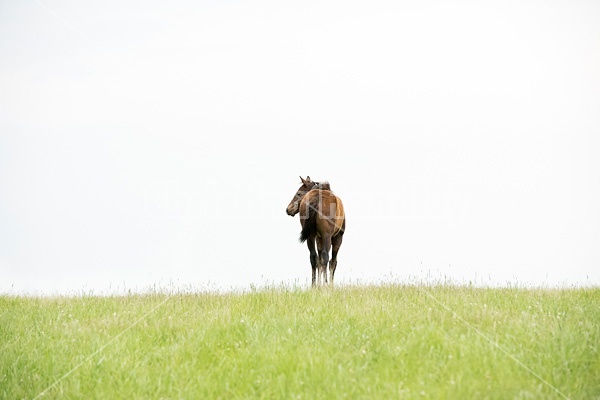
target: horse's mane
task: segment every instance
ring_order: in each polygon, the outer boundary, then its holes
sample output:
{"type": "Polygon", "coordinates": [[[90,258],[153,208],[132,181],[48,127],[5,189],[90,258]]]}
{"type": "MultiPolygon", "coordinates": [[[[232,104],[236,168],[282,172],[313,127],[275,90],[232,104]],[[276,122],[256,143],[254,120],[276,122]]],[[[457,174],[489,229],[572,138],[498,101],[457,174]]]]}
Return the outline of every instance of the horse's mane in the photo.
{"type": "Polygon", "coordinates": [[[328,181],[323,181],[325,182],[316,182],[316,184],[315,189],[326,190],[332,191],[331,190],[330,185],[328,181]]]}

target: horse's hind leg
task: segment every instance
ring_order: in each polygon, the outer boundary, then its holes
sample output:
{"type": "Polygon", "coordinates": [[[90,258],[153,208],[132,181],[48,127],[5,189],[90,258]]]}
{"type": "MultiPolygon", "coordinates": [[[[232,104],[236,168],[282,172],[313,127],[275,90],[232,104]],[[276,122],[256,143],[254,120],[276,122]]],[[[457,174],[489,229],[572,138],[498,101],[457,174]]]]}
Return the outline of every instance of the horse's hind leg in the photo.
{"type": "Polygon", "coordinates": [[[316,274],[318,262],[318,256],[317,252],[315,248],[315,242],[316,236],[312,236],[308,238],[307,243],[308,248],[310,252],[310,260],[312,271],[312,284],[313,288],[315,286],[316,274]]]}
{"type": "Polygon", "coordinates": [[[322,268],[320,258],[320,254],[322,250],[322,239],[319,235],[316,238],[316,247],[317,251],[316,256],[316,269],[317,277],[316,284],[317,286],[321,285],[321,280],[322,276],[321,272],[322,268]]]}
{"type": "Polygon", "coordinates": [[[339,234],[332,238],[332,257],[329,263],[330,279],[330,284],[333,285],[334,279],[334,274],[336,269],[337,263],[337,254],[342,243],[343,238],[343,234],[339,234]]]}
{"type": "Polygon", "coordinates": [[[327,268],[329,261],[329,252],[331,248],[331,236],[323,236],[321,239],[321,247],[319,250],[319,256],[320,272],[322,276],[322,284],[328,284],[327,275],[327,268]]]}

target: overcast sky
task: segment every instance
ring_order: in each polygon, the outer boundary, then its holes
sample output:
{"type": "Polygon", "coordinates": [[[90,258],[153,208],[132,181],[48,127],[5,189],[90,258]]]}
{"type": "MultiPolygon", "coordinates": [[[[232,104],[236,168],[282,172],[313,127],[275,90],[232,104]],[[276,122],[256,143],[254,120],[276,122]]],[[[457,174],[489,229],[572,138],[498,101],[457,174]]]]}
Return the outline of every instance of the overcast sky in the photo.
{"type": "Polygon", "coordinates": [[[309,1],[297,2],[269,1],[112,1],[94,2],[32,0],[0,2],[0,293],[108,293],[159,288],[246,288],[267,283],[307,285],[311,272],[306,246],[297,242],[301,224],[284,212],[300,183],[298,175],[330,181],[333,191],[344,200],[348,228],[339,254],[337,279],[346,282],[449,280],[490,285],[599,285],[600,277],[600,2],[591,1],[395,1],[389,2],[309,1]]]}

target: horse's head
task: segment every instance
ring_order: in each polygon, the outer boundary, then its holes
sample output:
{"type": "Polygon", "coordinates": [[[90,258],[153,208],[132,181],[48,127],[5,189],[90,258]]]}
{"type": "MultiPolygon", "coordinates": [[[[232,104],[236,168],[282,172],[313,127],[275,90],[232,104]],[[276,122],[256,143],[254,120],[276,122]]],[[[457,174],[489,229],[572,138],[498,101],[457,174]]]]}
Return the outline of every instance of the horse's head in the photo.
{"type": "Polygon", "coordinates": [[[302,184],[287,207],[286,211],[288,215],[293,216],[297,214],[299,210],[299,206],[302,199],[308,192],[319,185],[319,183],[311,181],[310,177],[308,175],[306,179],[301,178],[302,184]]]}

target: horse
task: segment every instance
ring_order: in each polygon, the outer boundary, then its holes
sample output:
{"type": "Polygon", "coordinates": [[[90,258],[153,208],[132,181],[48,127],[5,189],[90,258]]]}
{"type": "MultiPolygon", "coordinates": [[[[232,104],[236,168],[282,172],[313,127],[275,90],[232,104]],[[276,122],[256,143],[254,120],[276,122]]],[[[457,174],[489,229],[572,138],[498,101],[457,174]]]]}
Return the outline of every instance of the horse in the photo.
{"type": "Polygon", "coordinates": [[[312,269],[312,286],[327,284],[327,266],[329,265],[330,282],[332,286],[337,265],[337,255],[340,248],[345,230],[345,217],[343,204],[340,198],[334,195],[328,182],[313,182],[308,175],[306,179],[301,178],[302,184],[287,207],[286,213],[293,217],[299,212],[301,227],[300,242],[306,242],[310,253],[310,261],[312,269]],[[329,252],[332,248],[332,256],[329,260],[329,252]],[[316,275],[318,271],[318,279],[316,275]]]}

